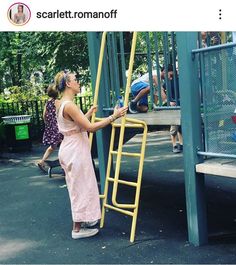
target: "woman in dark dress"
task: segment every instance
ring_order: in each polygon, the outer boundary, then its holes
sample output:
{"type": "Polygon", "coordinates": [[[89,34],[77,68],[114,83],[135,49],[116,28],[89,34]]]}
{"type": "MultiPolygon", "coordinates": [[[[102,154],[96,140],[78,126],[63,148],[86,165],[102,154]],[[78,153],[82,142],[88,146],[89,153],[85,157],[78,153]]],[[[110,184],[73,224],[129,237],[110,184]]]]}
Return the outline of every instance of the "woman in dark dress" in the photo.
{"type": "Polygon", "coordinates": [[[61,142],[63,138],[63,135],[59,132],[57,123],[56,112],[55,102],[57,101],[58,93],[54,88],[54,86],[50,85],[47,91],[48,95],[50,98],[46,104],[44,110],[43,116],[45,125],[45,129],[43,137],[43,144],[45,145],[49,145],[49,146],[46,150],[42,158],[38,163],[38,167],[46,173],[45,162],[52,153],[61,142]]]}

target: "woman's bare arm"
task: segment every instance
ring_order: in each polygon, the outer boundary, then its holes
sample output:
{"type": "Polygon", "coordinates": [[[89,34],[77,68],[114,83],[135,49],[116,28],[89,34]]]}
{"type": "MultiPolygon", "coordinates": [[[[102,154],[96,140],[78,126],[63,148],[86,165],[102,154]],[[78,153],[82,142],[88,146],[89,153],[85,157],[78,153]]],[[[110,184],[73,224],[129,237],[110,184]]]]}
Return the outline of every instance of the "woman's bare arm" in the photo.
{"type": "Polygon", "coordinates": [[[78,108],[73,102],[66,104],[64,110],[64,117],[72,120],[78,125],[82,128],[89,132],[95,132],[100,129],[108,125],[117,118],[125,115],[127,111],[127,107],[124,107],[117,110],[116,111],[114,114],[106,118],[101,121],[95,123],[91,123],[87,118],[87,117],[80,112],[78,108]]]}

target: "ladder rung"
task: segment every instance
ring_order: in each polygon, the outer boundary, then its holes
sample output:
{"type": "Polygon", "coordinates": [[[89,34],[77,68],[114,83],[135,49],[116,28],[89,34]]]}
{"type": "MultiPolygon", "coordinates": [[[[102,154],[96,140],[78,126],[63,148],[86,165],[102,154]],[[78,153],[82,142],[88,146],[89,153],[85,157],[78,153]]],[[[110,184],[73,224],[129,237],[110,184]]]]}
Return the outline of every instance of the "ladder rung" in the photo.
{"type": "Polygon", "coordinates": [[[132,216],[134,215],[134,213],[130,211],[125,210],[112,206],[108,204],[104,203],[104,207],[114,210],[127,215],[132,216]]]}
{"type": "MultiPolygon", "coordinates": [[[[125,123],[125,128],[144,128],[144,122],[142,121],[131,119],[127,118],[127,122],[129,120],[131,122],[131,121],[134,122],[134,121],[136,122],[140,122],[140,123],[125,123]]],[[[119,123],[116,121],[117,122],[113,122],[112,125],[112,126],[117,127],[121,127],[121,123],[119,123]]],[[[101,118],[95,117],[95,121],[101,121],[105,119],[103,118],[101,118]]]]}
{"type": "MultiPolygon", "coordinates": [[[[135,187],[137,187],[137,183],[136,182],[126,181],[118,179],[118,181],[117,179],[118,183],[130,186],[135,187]]],[[[114,178],[109,177],[108,180],[112,182],[114,182],[114,178]]]]}
{"type": "MultiPolygon", "coordinates": [[[[125,128],[142,128],[145,127],[141,124],[136,124],[126,123],[125,126],[125,128]]],[[[121,123],[113,123],[112,126],[117,127],[115,128],[121,127],[121,123]]]]}
{"type": "MultiPolygon", "coordinates": [[[[139,153],[133,153],[125,152],[121,152],[122,155],[132,157],[139,157],[142,155],[139,153]]],[[[119,153],[116,151],[112,151],[109,153],[116,155],[119,153]]]]}

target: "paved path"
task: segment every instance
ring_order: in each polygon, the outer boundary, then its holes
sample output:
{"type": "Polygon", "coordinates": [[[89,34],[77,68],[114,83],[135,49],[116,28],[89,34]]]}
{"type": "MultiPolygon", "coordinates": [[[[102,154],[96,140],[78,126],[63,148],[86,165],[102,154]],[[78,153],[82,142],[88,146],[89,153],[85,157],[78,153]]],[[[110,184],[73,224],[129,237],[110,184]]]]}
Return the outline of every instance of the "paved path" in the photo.
{"type": "MultiPolygon", "coordinates": [[[[34,166],[34,161],[39,159],[44,149],[41,145],[34,146],[31,152],[15,154],[3,153],[0,159],[0,263],[9,264],[9,263],[58,264],[93,263],[98,264],[117,263],[122,264],[141,263],[145,264],[166,263],[190,263],[194,264],[207,263],[236,263],[236,184],[235,180],[217,177],[206,177],[207,186],[208,218],[210,241],[209,245],[196,248],[187,242],[186,216],[183,169],[183,159],[181,154],[172,154],[168,132],[154,132],[149,134],[146,155],[136,236],[136,240],[132,245],[129,241],[130,225],[130,218],[111,211],[106,214],[105,225],[97,237],[75,241],[71,239],[71,216],[68,196],[63,177],[58,174],[51,180],[34,166]]],[[[122,165],[121,174],[126,179],[133,179],[136,173],[136,165],[132,159],[126,159],[122,165]]],[[[127,149],[137,150],[141,138],[137,136],[127,143],[127,149]]],[[[121,194],[122,200],[128,201],[132,200],[132,191],[123,188],[121,194]]]]}

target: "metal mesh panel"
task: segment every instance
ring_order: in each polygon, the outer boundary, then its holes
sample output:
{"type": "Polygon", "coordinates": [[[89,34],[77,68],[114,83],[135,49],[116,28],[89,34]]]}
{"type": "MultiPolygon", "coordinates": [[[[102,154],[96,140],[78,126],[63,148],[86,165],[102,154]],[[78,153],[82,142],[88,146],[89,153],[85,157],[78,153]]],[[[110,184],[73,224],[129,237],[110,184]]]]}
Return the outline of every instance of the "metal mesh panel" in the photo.
{"type": "Polygon", "coordinates": [[[202,53],[202,78],[203,100],[203,115],[205,135],[205,148],[207,152],[211,152],[225,154],[236,154],[236,125],[233,120],[234,112],[236,108],[236,47],[227,47],[217,50],[213,50],[202,53]]]}

